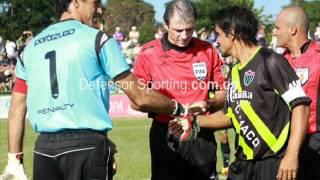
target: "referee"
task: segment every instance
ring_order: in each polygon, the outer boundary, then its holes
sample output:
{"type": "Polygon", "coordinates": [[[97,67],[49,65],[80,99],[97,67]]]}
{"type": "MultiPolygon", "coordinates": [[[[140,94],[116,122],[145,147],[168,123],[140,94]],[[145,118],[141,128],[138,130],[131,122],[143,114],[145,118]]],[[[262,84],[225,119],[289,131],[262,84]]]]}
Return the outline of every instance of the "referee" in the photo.
{"type": "Polygon", "coordinates": [[[293,68],[300,79],[304,90],[308,96],[312,99],[310,106],[310,110],[309,123],[306,136],[301,148],[299,163],[298,180],[320,180],[320,174],[319,172],[320,166],[320,101],[320,45],[316,42],[308,39],[309,23],[309,18],[307,13],[302,7],[296,6],[290,6],[285,8],[284,8],[276,18],[274,34],[277,39],[277,45],[285,49],[283,54],[293,68]]]}
{"type": "Polygon", "coordinates": [[[94,179],[99,180],[112,179],[113,171],[113,162],[114,146],[107,136],[107,132],[112,129],[112,122],[108,113],[109,105],[109,91],[106,85],[111,79],[119,84],[134,104],[144,111],[150,111],[165,114],[172,114],[174,111],[177,116],[184,111],[182,105],[168,98],[153,91],[143,89],[131,73],[122,53],[114,39],[110,39],[102,32],[88,26],[93,24],[93,19],[100,2],[99,0],[55,0],[60,21],[47,27],[30,41],[23,53],[23,60],[18,62],[16,72],[17,80],[13,91],[9,117],[9,143],[8,164],[3,174],[6,177],[12,176],[22,179],[26,179],[23,168],[22,161],[24,122],[27,108],[30,122],[35,132],[40,133],[35,144],[33,176],[34,180],[85,180],[94,179]]]}
{"type": "MultiPolygon", "coordinates": [[[[203,101],[202,105],[204,112],[216,109],[222,108],[225,101],[225,92],[223,88],[224,79],[221,72],[221,68],[222,62],[216,49],[209,43],[192,37],[195,28],[196,20],[196,10],[189,0],[172,0],[168,5],[163,16],[167,33],[160,39],[154,40],[149,42],[142,47],[135,64],[133,73],[139,78],[139,82],[148,85],[160,93],[184,103],[185,104],[192,104],[198,101],[203,101]],[[215,92],[215,97],[209,100],[209,93],[211,90],[215,92]]],[[[152,125],[150,129],[149,139],[151,156],[151,180],[167,180],[190,179],[205,180],[216,177],[216,143],[212,129],[202,129],[199,135],[199,138],[191,142],[176,146],[176,142],[171,142],[168,138],[168,122],[174,118],[174,117],[159,113],[152,113],[150,117],[152,118],[152,125]]]]}

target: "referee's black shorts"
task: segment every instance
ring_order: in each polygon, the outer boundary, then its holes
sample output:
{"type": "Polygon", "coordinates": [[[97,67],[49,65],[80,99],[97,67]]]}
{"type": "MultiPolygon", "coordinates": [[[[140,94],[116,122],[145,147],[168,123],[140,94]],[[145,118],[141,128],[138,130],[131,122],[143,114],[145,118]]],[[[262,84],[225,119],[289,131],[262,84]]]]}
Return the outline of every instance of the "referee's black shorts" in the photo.
{"type": "Polygon", "coordinates": [[[227,180],[276,180],[279,167],[282,158],[272,157],[261,160],[252,161],[240,160],[235,160],[229,167],[228,176],[227,180]]]}
{"type": "Polygon", "coordinates": [[[104,133],[87,130],[80,130],[78,131],[67,131],[56,133],[41,133],[37,139],[34,152],[34,165],[33,172],[34,180],[101,180],[112,179],[113,174],[112,167],[114,160],[113,156],[114,152],[113,146],[104,133]]]}
{"type": "Polygon", "coordinates": [[[318,132],[314,134],[309,135],[311,134],[306,135],[304,142],[302,145],[300,153],[299,161],[298,180],[320,180],[320,132],[318,132]]]}
{"type": "Polygon", "coordinates": [[[183,179],[198,180],[202,180],[215,179],[213,178],[216,174],[216,144],[214,136],[213,131],[206,129],[202,129],[196,141],[192,142],[186,146],[180,147],[171,147],[168,138],[168,125],[165,123],[158,122],[154,120],[153,121],[150,131],[150,135],[149,139],[151,155],[151,171],[152,169],[151,178],[153,180],[179,180],[183,179]]]}

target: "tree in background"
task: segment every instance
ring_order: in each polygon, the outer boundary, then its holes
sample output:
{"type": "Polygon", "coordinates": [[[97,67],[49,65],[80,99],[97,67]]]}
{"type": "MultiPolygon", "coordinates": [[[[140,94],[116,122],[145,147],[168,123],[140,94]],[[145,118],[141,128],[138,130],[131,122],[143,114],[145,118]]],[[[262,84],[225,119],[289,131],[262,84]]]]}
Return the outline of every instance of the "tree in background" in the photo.
{"type": "Polygon", "coordinates": [[[263,15],[264,9],[263,7],[259,9],[254,8],[254,0],[193,0],[194,3],[198,12],[197,28],[196,26],[197,31],[203,27],[204,27],[209,30],[213,30],[214,28],[216,12],[219,10],[228,6],[237,5],[244,6],[252,10],[256,15],[261,25],[265,27],[267,42],[271,39],[272,26],[273,22],[271,20],[271,15],[263,15]]]}
{"type": "Polygon", "coordinates": [[[115,27],[119,26],[127,36],[132,26],[137,26],[140,33],[140,39],[139,39],[141,43],[145,43],[153,39],[154,39],[155,27],[155,18],[154,20],[155,12],[153,6],[147,3],[142,0],[109,0],[106,8],[105,21],[106,19],[107,30],[108,34],[113,34],[115,27]]]}
{"type": "Polygon", "coordinates": [[[35,34],[41,31],[45,27],[54,21],[55,11],[52,0],[0,0],[0,35],[5,39],[16,40],[24,31],[28,30],[32,30],[35,34]]]}
{"type": "MultiPolygon", "coordinates": [[[[30,30],[37,34],[45,27],[56,20],[53,0],[0,0],[0,35],[5,39],[17,40],[24,30],[30,30]]],[[[105,16],[107,31],[109,34],[113,34],[115,27],[120,26],[126,35],[130,30],[131,26],[136,25],[140,33],[140,42],[144,43],[153,39],[155,31],[155,20],[154,18],[155,12],[152,6],[142,0],[109,0],[105,16]]],[[[273,22],[270,16],[263,15],[264,8],[258,9],[254,8],[254,0],[193,0],[198,11],[197,30],[206,27],[206,29],[211,30],[214,28],[215,16],[217,11],[227,6],[236,5],[243,5],[254,11],[260,22],[264,26],[267,33],[266,36],[267,41],[270,39],[273,26],[273,22]]],[[[302,0],[291,0],[291,5],[299,5],[305,9],[309,15],[311,24],[310,29],[311,32],[315,31],[315,27],[320,21],[320,0],[310,0],[306,1],[302,0]]]]}
{"type": "Polygon", "coordinates": [[[320,0],[311,0],[307,1],[301,0],[291,0],[291,1],[290,5],[296,5],[300,6],[305,9],[309,16],[310,22],[310,31],[312,35],[316,28],[316,27],[320,21],[320,0]]]}

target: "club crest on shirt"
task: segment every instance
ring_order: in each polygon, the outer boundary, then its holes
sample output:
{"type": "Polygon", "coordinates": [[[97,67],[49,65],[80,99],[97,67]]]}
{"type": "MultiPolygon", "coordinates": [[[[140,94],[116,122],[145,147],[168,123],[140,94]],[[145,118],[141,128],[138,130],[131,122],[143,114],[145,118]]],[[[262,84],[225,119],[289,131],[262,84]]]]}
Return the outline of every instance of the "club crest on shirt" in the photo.
{"type": "Polygon", "coordinates": [[[196,78],[203,81],[203,79],[204,81],[207,75],[207,70],[206,63],[202,62],[197,62],[199,63],[194,63],[192,64],[193,68],[193,71],[196,78]]]}
{"type": "Polygon", "coordinates": [[[296,71],[296,73],[300,80],[302,85],[303,85],[308,81],[309,73],[309,69],[307,68],[298,68],[294,71],[296,71]]]}
{"type": "Polygon", "coordinates": [[[227,64],[223,64],[221,67],[221,71],[222,75],[225,79],[228,78],[228,73],[229,75],[230,68],[227,64]]]}
{"type": "Polygon", "coordinates": [[[255,76],[255,72],[251,71],[253,70],[249,70],[245,72],[244,75],[243,81],[245,86],[246,86],[250,85],[252,81],[253,81],[255,76]]]}

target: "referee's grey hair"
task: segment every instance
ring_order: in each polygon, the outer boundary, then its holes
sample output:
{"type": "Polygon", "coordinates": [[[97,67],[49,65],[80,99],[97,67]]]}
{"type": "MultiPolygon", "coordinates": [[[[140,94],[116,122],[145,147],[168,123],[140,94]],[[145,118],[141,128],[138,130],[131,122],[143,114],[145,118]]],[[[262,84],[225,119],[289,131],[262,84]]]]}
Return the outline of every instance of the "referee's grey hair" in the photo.
{"type": "Polygon", "coordinates": [[[169,21],[176,12],[182,20],[187,21],[188,21],[192,19],[196,20],[197,16],[197,12],[194,5],[188,0],[174,0],[170,2],[166,8],[165,12],[163,16],[164,22],[169,25],[169,21]]]}

